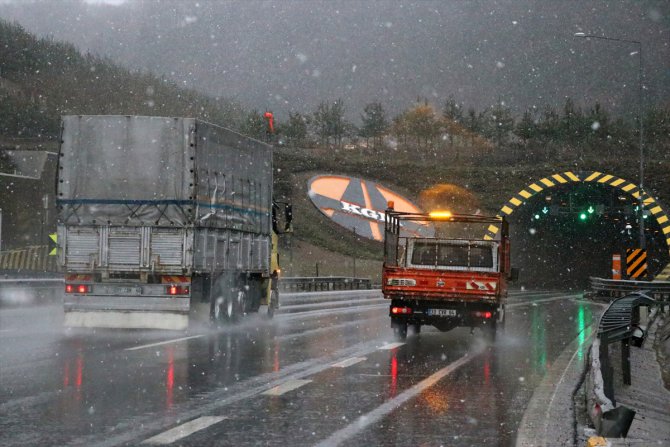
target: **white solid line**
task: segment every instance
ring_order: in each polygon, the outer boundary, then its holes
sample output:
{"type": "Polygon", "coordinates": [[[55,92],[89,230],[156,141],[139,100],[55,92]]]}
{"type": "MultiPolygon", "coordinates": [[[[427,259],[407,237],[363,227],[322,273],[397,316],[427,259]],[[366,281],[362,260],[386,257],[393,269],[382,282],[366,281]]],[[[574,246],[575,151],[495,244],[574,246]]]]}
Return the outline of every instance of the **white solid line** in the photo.
{"type": "Polygon", "coordinates": [[[128,348],[127,348],[123,350],[130,351],[137,350],[152,347],[178,342],[186,340],[204,337],[204,335],[196,335],[192,336],[186,337],[170,340],[144,345],[128,348]]]}
{"type": "Polygon", "coordinates": [[[204,416],[178,426],[165,432],[159,434],[142,442],[142,444],[147,444],[158,445],[169,444],[186,437],[194,433],[226,419],[226,417],[220,416],[204,416]]]}
{"type": "Polygon", "coordinates": [[[397,342],[393,343],[387,343],[383,345],[378,348],[380,350],[391,350],[396,348],[405,344],[405,343],[400,342],[397,342]]]}
{"type": "Polygon", "coordinates": [[[264,395],[275,396],[279,396],[284,394],[290,391],[294,390],[312,382],[312,380],[300,379],[296,380],[291,380],[270,389],[262,393],[264,395]]]}
{"type": "Polygon", "coordinates": [[[400,394],[394,398],[389,400],[370,412],[361,416],[347,426],[335,432],[328,438],[315,445],[318,447],[328,447],[338,445],[351,438],[371,425],[375,423],[405,403],[436,383],[449,374],[473,359],[485,349],[482,347],[476,351],[468,355],[468,354],[438,371],[400,394]]]}
{"type": "Polygon", "coordinates": [[[364,357],[353,357],[331,365],[333,367],[345,368],[366,360],[368,358],[364,357]]]}

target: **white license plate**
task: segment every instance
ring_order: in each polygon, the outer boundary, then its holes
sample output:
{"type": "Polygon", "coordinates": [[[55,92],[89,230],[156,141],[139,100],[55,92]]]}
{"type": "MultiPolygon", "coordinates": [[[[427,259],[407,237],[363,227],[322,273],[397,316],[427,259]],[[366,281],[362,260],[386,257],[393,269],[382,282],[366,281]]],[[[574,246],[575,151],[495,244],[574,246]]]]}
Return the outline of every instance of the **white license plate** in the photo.
{"type": "Polygon", "coordinates": [[[433,316],[456,316],[457,314],[456,310],[454,309],[428,309],[428,315],[433,316]]]}
{"type": "Polygon", "coordinates": [[[142,288],[140,287],[116,287],[115,289],[115,293],[119,295],[141,295],[142,293],[142,288]]]}

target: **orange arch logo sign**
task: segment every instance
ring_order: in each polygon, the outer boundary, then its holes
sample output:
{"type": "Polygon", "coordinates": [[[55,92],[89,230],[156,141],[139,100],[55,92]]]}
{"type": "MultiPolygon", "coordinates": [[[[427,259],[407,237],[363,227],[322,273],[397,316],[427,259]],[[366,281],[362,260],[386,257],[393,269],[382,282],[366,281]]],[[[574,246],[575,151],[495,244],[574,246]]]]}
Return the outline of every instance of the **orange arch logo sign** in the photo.
{"type": "MultiPolygon", "coordinates": [[[[361,236],[378,241],[383,241],[385,214],[388,201],[393,201],[395,210],[405,212],[420,213],[419,208],[402,196],[379,184],[368,180],[352,177],[332,175],[320,175],[311,178],[308,183],[308,194],[313,204],[324,214],[337,223],[361,236]]],[[[413,236],[431,237],[433,233],[433,228],[419,222],[404,222],[403,230],[413,236]]]]}

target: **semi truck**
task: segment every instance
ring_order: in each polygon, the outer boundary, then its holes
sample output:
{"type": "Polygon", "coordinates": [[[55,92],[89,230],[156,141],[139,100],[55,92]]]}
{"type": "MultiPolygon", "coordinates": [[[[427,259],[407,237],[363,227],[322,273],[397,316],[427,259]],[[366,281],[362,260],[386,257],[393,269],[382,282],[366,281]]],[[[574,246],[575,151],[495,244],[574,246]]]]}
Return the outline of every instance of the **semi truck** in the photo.
{"type": "Polygon", "coordinates": [[[504,218],[476,215],[453,214],[444,210],[430,213],[408,213],[395,211],[390,202],[385,219],[384,258],[382,280],[382,290],[384,297],[390,301],[389,313],[394,334],[398,339],[404,340],[407,336],[409,326],[419,333],[422,325],[431,325],[444,332],[459,327],[482,328],[488,336],[494,338],[497,330],[504,324],[508,281],[516,279],[519,270],[510,268],[510,244],[508,224],[504,218]],[[404,230],[410,222],[433,228],[433,237],[419,237],[404,230]],[[495,237],[486,237],[487,229],[497,228],[495,237]]]}
{"type": "Polygon", "coordinates": [[[219,324],[234,322],[246,313],[257,312],[265,305],[271,317],[278,305],[278,234],[291,230],[291,205],[273,201],[273,172],[272,147],[225,128],[192,118],[174,117],[73,115],[62,117],[62,123],[56,191],[58,214],[57,231],[58,257],[65,281],[64,301],[65,325],[71,327],[147,328],[180,330],[188,327],[190,319],[209,319],[219,324]]]}

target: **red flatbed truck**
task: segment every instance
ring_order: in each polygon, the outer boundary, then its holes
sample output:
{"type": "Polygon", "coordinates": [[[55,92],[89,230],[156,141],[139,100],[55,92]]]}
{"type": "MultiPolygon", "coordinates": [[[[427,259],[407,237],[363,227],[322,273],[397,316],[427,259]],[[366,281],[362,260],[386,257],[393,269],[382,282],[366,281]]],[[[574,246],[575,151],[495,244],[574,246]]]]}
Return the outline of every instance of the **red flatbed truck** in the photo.
{"type": "Polygon", "coordinates": [[[382,287],[384,298],[391,300],[389,311],[393,330],[398,339],[405,340],[409,325],[419,332],[422,325],[431,325],[442,331],[448,331],[456,327],[480,327],[493,339],[498,328],[504,324],[508,281],[516,279],[519,270],[510,268],[510,245],[508,223],[504,218],[475,215],[460,215],[447,212],[419,213],[396,212],[391,201],[385,217],[385,236],[382,287]],[[417,224],[432,228],[433,237],[419,236],[403,229],[417,224]],[[492,226],[496,227],[495,237],[484,236],[492,226]]]}

